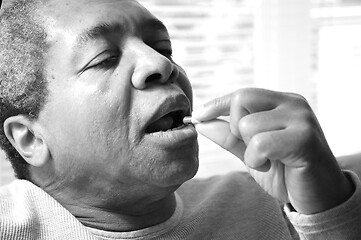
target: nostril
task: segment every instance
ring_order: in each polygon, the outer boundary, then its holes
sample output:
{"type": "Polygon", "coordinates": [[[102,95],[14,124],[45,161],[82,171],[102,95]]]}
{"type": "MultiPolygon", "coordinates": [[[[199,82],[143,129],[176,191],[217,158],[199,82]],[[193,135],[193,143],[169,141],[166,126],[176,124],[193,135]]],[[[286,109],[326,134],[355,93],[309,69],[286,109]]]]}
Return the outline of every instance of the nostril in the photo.
{"type": "Polygon", "coordinates": [[[179,71],[175,68],[174,68],[169,78],[172,83],[177,79],[179,75],[179,71]]]}
{"type": "Polygon", "coordinates": [[[162,75],[159,73],[153,73],[155,74],[150,74],[152,75],[148,76],[145,82],[146,83],[156,81],[160,81],[162,79],[162,75]]]}

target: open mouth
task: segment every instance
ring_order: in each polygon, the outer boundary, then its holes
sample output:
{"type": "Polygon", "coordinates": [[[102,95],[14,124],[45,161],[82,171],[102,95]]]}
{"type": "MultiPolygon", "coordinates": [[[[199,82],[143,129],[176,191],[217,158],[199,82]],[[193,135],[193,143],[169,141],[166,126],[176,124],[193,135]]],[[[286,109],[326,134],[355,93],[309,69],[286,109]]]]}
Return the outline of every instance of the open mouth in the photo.
{"type": "Polygon", "coordinates": [[[187,115],[185,111],[179,110],[175,111],[173,111],[159,118],[153,122],[145,129],[145,133],[149,134],[152,133],[164,131],[172,131],[180,129],[184,127],[183,118],[187,115]]]}

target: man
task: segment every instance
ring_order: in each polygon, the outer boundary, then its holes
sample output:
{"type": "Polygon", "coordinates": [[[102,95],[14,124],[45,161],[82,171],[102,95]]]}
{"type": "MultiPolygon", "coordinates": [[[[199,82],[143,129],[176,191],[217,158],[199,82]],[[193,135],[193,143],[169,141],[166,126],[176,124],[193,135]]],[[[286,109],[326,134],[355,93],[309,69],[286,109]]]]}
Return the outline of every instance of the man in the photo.
{"type": "Polygon", "coordinates": [[[4,126],[1,143],[13,165],[19,179],[0,191],[0,239],[289,239],[301,237],[309,239],[356,239],[361,221],[360,180],[351,172],[342,172],[330,150],[314,115],[307,102],[300,96],[257,89],[243,89],[224,97],[214,100],[193,112],[193,117],[201,123],[196,125],[198,131],[241,158],[250,169],[251,177],[247,174],[235,173],[206,180],[191,180],[198,168],[197,132],[194,126],[182,124],[183,118],[192,113],[192,94],[190,85],[185,73],[172,59],[171,43],[165,26],[142,6],[133,0],[20,0],[2,13],[1,26],[4,37],[1,42],[1,120],[4,126]],[[221,115],[230,116],[230,123],[215,119],[221,115]],[[278,201],[285,204],[287,218],[278,201]]]}

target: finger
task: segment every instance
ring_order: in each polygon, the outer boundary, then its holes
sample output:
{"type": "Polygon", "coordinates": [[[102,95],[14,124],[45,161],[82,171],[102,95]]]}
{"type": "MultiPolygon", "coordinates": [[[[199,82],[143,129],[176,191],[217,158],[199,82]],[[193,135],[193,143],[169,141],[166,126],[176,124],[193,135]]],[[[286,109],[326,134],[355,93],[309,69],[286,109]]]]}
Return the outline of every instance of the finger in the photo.
{"type": "Polygon", "coordinates": [[[216,118],[220,116],[229,116],[231,97],[232,99],[232,94],[227,94],[227,95],[217,98],[214,99],[206,103],[202,106],[201,107],[194,110],[192,114],[193,118],[200,121],[208,121],[216,118]]]}
{"type": "Polygon", "coordinates": [[[245,152],[244,158],[244,162],[247,167],[254,169],[258,171],[266,171],[268,170],[270,165],[270,161],[267,154],[267,148],[265,148],[266,143],[270,140],[266,138],[270,136],[265,136],[266,134],[268,135],[271,133],[260,133],[252,138],[250,142],[248,143],[247,148],[245,152]]]}
{"type": "Polygon", "coordinates": [[[245,116],[249,114],[248,110],[242,106],[241,94],[233,94],[232,97],[230,109],[230,129],[233,135],[238,136],[236,137],[241,138],[241,133],[239,130],[239,121],[245,116]]]}
{"type": "Polygon", "coordinates": [[[246,89],[233,93],[231,101],[230,114],[230,127],[231,131],[235,136],[240,137],[244,139],[245,135],[243,135],[246,131],[250,122],[246,120],[244,121],[245,116],[254,116],[250,119],[257,120],[255,124],[251,124],[253,127],[250,132],[254,134],[260,131],[272,130],[280,128],[277,126],[273,126],[276,124],[277,116],[275,117],[271,115],[262,114],[263,118],[262,118],[256,113],[263,113],[271,111],[276,109],[282,103],[283,94],[263,89],[254,89],[246,89]],[[256,128],[258,123],[260,128],[256,128]],[[259,121],[261,120],[267,120],[265,121],[259,121]]]}
{"type": "MultiPolygon", "coordinates": [[[[271,110],[277,107],[282,102],[284,98],[284,94],[282,93],[264,89],[254,88],[247,88],[234,92],[232,95],[232,101],[238,101],[240,105],[244,108],[250,113],[254,113],[262,111],[266,111],[271,110]]],[[[238,109],[233,109],[236,110],[238,109]]]]}
{"type": "Polygon", "coordinates": [[[252,138],[247,146],[247,150],[245,152],[244,161],[247,166],[256,170],[264,168],[265,164],[270,161],[282,161],[282,163],[290,167],[294,167],[296,168],[304,166],[304,162],[299,161],[298,154],[307,146],[301,144],[311,144],[305,142],[302,138],[302,131],[295,130],[289,129],[282,129],[284,130],[279,130],[259,133],[252,138]]]}
{"type": "Polygon", "coordinates": [[[290,118],[289,114],[284,112],[277,109],[275,109],[265,112],[260,112],[251,114],[244,117],[238,122],[238,130],[240,133],[244,142],[248,144],[251,138],[256,135],[262,132],[266,132],[285,129],[288,125],[290,118]]]}
{"type": "MultiPolygon", "coordinates": [[[[193,113],[194,118],[200,121],[207,121],[216,118],[220,116],[226,116],[236,114],[244,109],[249,113],[271,110],[279,105],[283,98],[283,93],[274,92],[269,90],[252,88],[244,88],[246,89],[241,89],[231,94],[226,95],[212,100],[203,105],[201,108],[196,109],[193,113]],[[232,113],[230,113],[231,109],[231,104],[233,105],[232,109],[232,113]]],[[[232,117],[236,122],[239,117],[235,116],[232,117]]],[[[241,113],[241,115],[245,113],[241,113]]]]}
{"type": "Polygon", "coordinates": [[[197,131],[204,136],[214,142],[220,146],[233,154],[242,160],[243,160],[246,147],[243,141],[235,136],[231,133],[229,123],[223,120],[213,120],[198,124],[196,126],[197,131]]]}

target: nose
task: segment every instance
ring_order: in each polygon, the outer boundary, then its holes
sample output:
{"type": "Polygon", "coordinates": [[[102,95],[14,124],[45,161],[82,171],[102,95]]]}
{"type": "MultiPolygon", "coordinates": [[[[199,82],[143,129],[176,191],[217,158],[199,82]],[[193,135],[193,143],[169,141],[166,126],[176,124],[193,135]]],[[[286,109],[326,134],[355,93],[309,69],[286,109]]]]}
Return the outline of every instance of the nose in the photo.
{"type": "Polygon", "coordinates": [[[132,58],[134,62],[134,71],[131,78],[132,84],[135,88],[140,89],[145,89],[150,85],[155,83],[164,84],[170,82],[174,82],[177,78],[179,74],[179,71],[175,64],[169,59],[163,55],[158,52],[154,49],[143,42],[139,40],[133,42],[128,44],[131,45],[132,58]]]}

